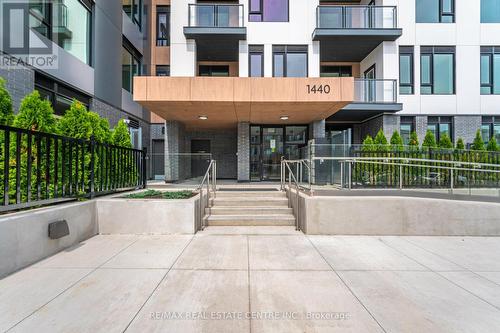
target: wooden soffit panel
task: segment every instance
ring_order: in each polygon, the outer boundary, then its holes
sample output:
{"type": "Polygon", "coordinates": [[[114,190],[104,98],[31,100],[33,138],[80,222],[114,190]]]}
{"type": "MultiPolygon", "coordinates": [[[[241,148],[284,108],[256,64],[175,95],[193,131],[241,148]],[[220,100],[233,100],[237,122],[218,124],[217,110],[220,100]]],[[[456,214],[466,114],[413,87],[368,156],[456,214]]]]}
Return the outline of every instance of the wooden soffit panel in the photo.
{"type": "Polygon", "coordinates": [[[238,122],[249,121],[254,123],[273,124],[282,122],[279,118],[284,115],[289,116],[289,122],[295,124],[306,123],[327,118],[351,102],[354,97],[354,83],[353,78],[267,78],[211,77],[134,77],[134,100],[166,120],[175,120],[185,123],[187,127],[200,128],[221,128],[234,127],[238,122]],[[198,120],[201,115],[207,116],[208,120],[198,120]]]}

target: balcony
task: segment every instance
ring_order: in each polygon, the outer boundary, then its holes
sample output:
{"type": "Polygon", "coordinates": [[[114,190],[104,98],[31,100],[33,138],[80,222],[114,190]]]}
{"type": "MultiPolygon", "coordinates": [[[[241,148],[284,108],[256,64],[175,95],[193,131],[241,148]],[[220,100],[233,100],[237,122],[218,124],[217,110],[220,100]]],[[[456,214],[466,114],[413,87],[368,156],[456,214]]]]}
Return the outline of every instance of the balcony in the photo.
{"type": "Polygon", "coordinates": [[[397,8],[394,6],[317,6],[317,24],[312,36],[313,40],[321,42],[321,56],[323,61],[354,61],[359,62],[381,43],[385,41],[394,41],[402,35],[402,29],[397,28],[397,8]]]}
{"type": "Polygon", "coordinates": [[[198,40],[199,39],[236,40],[246,40],[247,32],[244,26],[244,14],[243,5],[237,5],[189,4],[189,14],[188,26],[183,28],[186,38],[198,40]]]}
{"type": "Polygon", "coordinates": [[[402,110],[402,104],[397,102],[397,80],[370,79],[354,79],[354,95],[353,102],[329,118],[328,121],[340,121],[351,122],[362,121],[384,113],[394,113],[402,110]]]}

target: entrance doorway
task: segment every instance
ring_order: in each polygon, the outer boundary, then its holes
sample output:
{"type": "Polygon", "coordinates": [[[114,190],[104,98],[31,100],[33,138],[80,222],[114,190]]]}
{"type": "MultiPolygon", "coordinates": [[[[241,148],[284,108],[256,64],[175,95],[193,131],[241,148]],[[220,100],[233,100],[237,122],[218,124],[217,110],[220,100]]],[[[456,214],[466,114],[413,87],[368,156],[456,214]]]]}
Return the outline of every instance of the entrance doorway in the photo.
{"type": "Polygon", "coordinates": [[[250,148],[250,168],[252,181],[276,181],[280,180],[281,174],[281,158],[292,159],[297,159],[301,158],[301,149],[307,146],[308,132],[308,125],[283,126],[269,125],[251,125],[250,148]]]}
{"type": "Polygon", "coordinates": [[[199,140],[195,139],[191,141],[191,177],[194,178],[199,177],[203,177],[207,170],[209,165],[210,161],[207,157],[211,152],[211,147],[210,140],[199,140]],[[201,154],[197,155],[194,154],[201,154]]]}

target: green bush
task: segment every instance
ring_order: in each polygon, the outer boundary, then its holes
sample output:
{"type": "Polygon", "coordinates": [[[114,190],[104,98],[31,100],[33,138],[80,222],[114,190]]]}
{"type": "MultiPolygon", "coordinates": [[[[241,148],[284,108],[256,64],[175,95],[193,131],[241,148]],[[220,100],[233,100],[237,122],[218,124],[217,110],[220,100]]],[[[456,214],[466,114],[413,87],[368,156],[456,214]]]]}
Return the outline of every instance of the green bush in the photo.
{"type": "Polygon", "coordinates": [[[394,148],[400,150],[403,148],[404,143],[402,138],[397,130],[393,133],[393,134],[390,140],[390,142],[393,147],[394,148]]]}
{"type": "Polygon", "coordinates": [[[427,130],[426,135],[423,142],[422,147],[429,148],[437,148],[437,145],[435,136],[433,132],[429,130],[427,130]]]}
{"type": "Polygon", "coordinates": [[[56,129],[56,120],[53,109],[49,101],[41,98],[39,92],[35,90],[30,94],[28,95],[22,100],[18,115],[15,118],[14,123],[14,127],[31,130],[49,133],[54,133],[56,129]]]}
{"type": "Polygon", "coordinates": [[[465,146],[464,142],[462,138],[458,138],[456,145],[456,149],[459,150],[465,150],[465,146]]]}
{"type": "Polygon", "coordinates": [[[11,125],[13,121],[14,118],[13,113],[12,100],[9,93],[5,87],[5,81],[4,79],[0,77],[0,124],[3,125],[11,125]]]}
{"type": "Polygon", "coordinates": [[[111,140],[113,144],[118,146],[130,148],[132,147],[129,130],[127,125],[124,120],[120,120],[117,125],[113,130],[112,133],[111,140]]]}
{"type": "Polygon", "coordinates": [[[453,144],[451,140],[451,139],[448,134],[445,134],[441,136],[439,143],[439,147],[445,149],[451,149],[453,148],[453,144]]]}
{"type": "Polygon", "coordinates": [[[371,136],[369,135],[367,135],[367,136],[364,140],[362,144],[362,146],[361,150],[367,152],[376,150],[375,149],[375,147],[374,142],[371,136]]]}
{"type": "Polygon", "coordinates": [[[486,151],[495,152],[499,150],[499,149],[495,136],[492,136],[488,143],[486,149],[488,150],[486,151]]]}
{"type": "Polygon", "coordinates": [[[485,147],[483,139],[480,130],[477,130],[475,138],[472,145],[472,150],[480,151],[484,151],[485,149],[485,147]]]}

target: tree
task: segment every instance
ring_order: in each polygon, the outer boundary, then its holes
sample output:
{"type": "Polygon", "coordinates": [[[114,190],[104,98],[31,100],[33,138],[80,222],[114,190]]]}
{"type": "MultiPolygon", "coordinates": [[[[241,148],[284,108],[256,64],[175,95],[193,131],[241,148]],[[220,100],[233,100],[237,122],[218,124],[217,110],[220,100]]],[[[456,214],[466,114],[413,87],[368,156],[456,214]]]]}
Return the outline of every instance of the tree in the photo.
{"type": "Polygon", "coordinates": [[[451,140],[451,139],[448,134],[445,134],[441,136],[439,143],[439,147],[445,149],[451,149],[453,148],[453,144],[451,140]]]}
{"type": "Polygon", "coordinates": [[[112,132],[112,138],[111,140],[113,144],[118,146],[131,148],[132,147],[129,130],[127,125],[123,119],[118,122],[118,123],[112,132]]]}
{"type": "Polygon", "coordinates": [[[404,143],[402,138],[397,130],[395,130],[390,140],[391,145],[395,148],[397,148],[399,149],[403,147],[404,143]]]}
{"type": "Polygon", "coordinates": [[[61,135],[79,139],[89,139],[92,134],[92,125],[88,116],[88,112],[85,106],[80,102],[74,99],[69,110],[66,111],[59,121],[58,126],[58,131],[61,135]]]}
{"type": "Polygon", "coordinates": [[[412,131],[410,135],[409,144],[410,146],[417,147],[418,149],[419,145],[419,141],[418,136],[416,132],[417,131],[412,131]]]}
{"type": "Polygon", "coordinates": [[[92,112],[88,112],[87,116],[91,125],[91,133],[94,137],[97,142],[102,143],[111,143],[111,136],[112,134],[110,129],[109,122],[107,119],[101,117],[96,113],[92,112]]]}
{"type": "Polygon", "coordinates": [[[431,148],[437,148],[437,145],[435,136],[433,132],[429,130],[427,130],[426,135],[423,142],[422,147],[431,148]]]}
{"type": "Polygon", "coordinates": [[[477,130],[475,138],[472,145],[472,150],[480,151],[484,151],[485,149],[485,147],[483,139],[480,130],[477,130]]]}
{"type": "Polygon", "coordinates": [[[371,151],[375,150],[373,138],[369,135],[367,135],[367,136],[364,140],[362,144],[362,151],[371,151]]]}
{"type": "Polygon", "coordinates": [[[5,87],[5,81],[4,79],[0,77],[0,124],[3,125],[11,125],[13,121],[14,115],[13,117],[13,112],[12,101],[11,97],[9,93],[5,87]]]}
{"type": "Polygon", "coordinates": [[[458,138],[456,145],[456,149],[459,150],[465,150],[465,146],[464,142],[462,138],[458,138]]]}
{"type": "Polygon", "coordinates": [[[382,129],[380,129],[375,137],[374,142],[377,145],[388,145],[388,142],[382,129]]]}
{"type": "Polygon", "coordinates": [[[488,143],[486,149],[488,150],[486,151],[494,152],[499,150],[499,149],[495,136],[492,136],[488,143]]]}
{"type": "Polygon", "coordinates": [[[56,126],[56,120],[53,109],[49,101],[41,98],[39,92],[35,90],[30,94],[28,95],[22,100],[18,115],[15,117],[14,126],[19,128],[50,133],[54,133],[56,126]]]}

